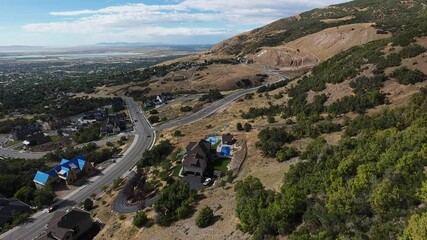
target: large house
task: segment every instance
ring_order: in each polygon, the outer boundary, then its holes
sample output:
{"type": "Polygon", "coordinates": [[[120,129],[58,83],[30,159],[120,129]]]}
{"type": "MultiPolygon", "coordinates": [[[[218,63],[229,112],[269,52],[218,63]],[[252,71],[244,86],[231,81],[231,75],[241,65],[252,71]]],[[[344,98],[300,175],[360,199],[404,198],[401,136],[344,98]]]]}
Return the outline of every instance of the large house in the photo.
{"type": "Polygon", "coordinates": [[[183,174],[191,174],[203,176],[206,170],[210,156],[211,143],[205,140],[201,140],[197,142],[191,142],[186,148],[187,152],[183,159],[183,174]]]}
{"type": "Polygon", "coordinates": [[[68,184],[75,182],[80,176],[90,174],[93,172],[93,168],[92,164],[87,161],[84,157],[77,157],[71,160],[62,159],[60,165],[55,166],[54,168],[46,172],[37,171],[33,180],[37,188],[43,187],[49,183],[53,183],[58,181],[63,180],[68,184]]]}
{"type": "Polygon", "coordinates": [[[12,221],[14,217],[20,214],[30,211],[30,207],[29,205],[18,200],[13,199],[9,199],[0,194],[0,229],[5,225],[3,224],[8,223],[12,221]]]}
{"type": "Polygon", "coordinates": [[[42,130],[40,126],[36,124],[29,124],[25,125],[21,125],[14,127],[11,131],[11,136],[14,141],[23,141],[24,145],[29,146],[37,145],[45,143],[50,141],[51,139],[50,137],[45,135],[42,130]]]}
{"type": "Polygon", "coordinates": [[[46,230],[38,237],[35,239],[42,240],[71,240],[78,239],[82,236],[85,236],[88,231],[94,226],[94,222],[89,213],[85,211],[75,208],[65,212],[61,211],[57,211],[53,216],[46,226],[46,230]]]}
{"type": "Polygon", "coordinates": [[[109,115],[107,118],[106,122],[101,125],[100,132],[103,133],[117,133],[122,132],[127,130],[129,126],[128,125],[128,121],[126,117],[126,114],[116,114],[114,115],[109,115]]]}

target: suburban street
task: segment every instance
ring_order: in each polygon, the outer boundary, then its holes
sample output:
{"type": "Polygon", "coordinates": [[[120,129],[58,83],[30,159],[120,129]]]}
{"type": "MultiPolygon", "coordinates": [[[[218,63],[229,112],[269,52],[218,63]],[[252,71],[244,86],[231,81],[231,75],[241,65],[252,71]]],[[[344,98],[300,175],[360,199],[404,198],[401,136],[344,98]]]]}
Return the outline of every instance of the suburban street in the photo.
{"type": "MultiPolygon", "coordinates": [[[[151,147],[155,141],[155,131],[190,124],[205,118],[211,115],[220,109],[228,105],[237,99],[247,94],[255,92],[259,87],[241,90],[231,94],[201,110],[198,112],[186,117],[170,121],[161,125],[156,128],[152,128],[143,114],[143,112],[137,104],[132,98],[124,98],[128,107],[130,115],[135,127],[135,137],[132,144],[124,154],[122,158],[117,160],[117,162],[106,169],[99,175],[92,178],[87,183],[71,193],[64,198],[55,203],[61,209],[66,209],[75,206],[91,195],[100,193],[102,187],[111,185],[114,179],[128,174],[130,169],[135,165],[142,156],[143,152],[151,147]]],[[[36,214],[31,218],[27,224],[19,226],[1,235],[0,239],[21,240],[33,239],[43,230],[45,225],[50,219],[52,215],[44,211],[36,214]]],[[[120,198],[115,204],[121,212],[134,212],[136,208],[132,207],[127,208],[120,203],[120,198]]]]}
{"type": "MultiPolygon", "coordinates": [[[[57,202],[59,209],[65,209],[74,206],[93,194],[100,193],[103,186],[107,186],[112,184],[113,180],[126,174],[137,162],[142,157],[142,153],[152,145],[155,139],[155,135],[153,131],[136,103],[130,98],[125,98],[128,108],[133,120],[138,120],[135,124],[135,138],[130,148],[126,152],[122,158],[105,170],[99,175],[92,178],[87,183],[57,202]],[[149,135],[152,137],[147,137],[149,135]]],[[[17,227],[0,236],[0,239],[21,240],[26,240],[35,238],[44,228],[45,224],[49,221],[52,216],[53,215],[44,211],[39,213],[25,225],[17,227]]]]}

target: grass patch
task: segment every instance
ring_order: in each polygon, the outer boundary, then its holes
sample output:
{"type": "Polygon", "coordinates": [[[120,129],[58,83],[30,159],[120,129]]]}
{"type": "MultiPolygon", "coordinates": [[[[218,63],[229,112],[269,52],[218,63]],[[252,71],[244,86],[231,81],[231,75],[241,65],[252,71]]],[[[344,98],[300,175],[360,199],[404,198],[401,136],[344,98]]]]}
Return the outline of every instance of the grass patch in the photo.
{"type": "Polygon", "coordinates": [[[214,168],[215,170],[219,170],[223,172],[224,173],[228,171],[227,167],[230,162],[231,162],[231,158],[219,158],[214,160],[214,168]]]}
{"type": "Polygon", "coordinates": [[[173,175],[174,177],[178,177],[179,175],[180,169],[181,171],[182,165],[181,164],[177,164],[174,168],[173,171],[173,175]]]}
{"type": "Polygon", "coordinates": [[[13,146],[21,142],[22,141],[8,141],[5,145],[6,148],[13,146]]]}
{"type": "Polygon", "coordinates": [[[217,141],[215,144],[211,145],[211,148],[214,150],[216,150],[221,141],[217,141]]]}
{"type": "Polygon", "coordinates": [[[60,136],[56,135],[55,135],[51,136],[52,143],[53,142],[58,142],[60,140],[60,136]]]}

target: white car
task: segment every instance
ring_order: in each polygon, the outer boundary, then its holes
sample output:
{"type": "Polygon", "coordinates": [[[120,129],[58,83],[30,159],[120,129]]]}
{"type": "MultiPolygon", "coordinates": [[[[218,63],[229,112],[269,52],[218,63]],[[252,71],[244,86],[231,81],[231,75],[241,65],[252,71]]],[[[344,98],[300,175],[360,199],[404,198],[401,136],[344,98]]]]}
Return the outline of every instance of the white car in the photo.
{"type": "Polygon", "coordinates": [[[212,180],[211,178],[206,178],[204,182],[203,183],[204,186],[206,186],[210,184],[212,180]]]}

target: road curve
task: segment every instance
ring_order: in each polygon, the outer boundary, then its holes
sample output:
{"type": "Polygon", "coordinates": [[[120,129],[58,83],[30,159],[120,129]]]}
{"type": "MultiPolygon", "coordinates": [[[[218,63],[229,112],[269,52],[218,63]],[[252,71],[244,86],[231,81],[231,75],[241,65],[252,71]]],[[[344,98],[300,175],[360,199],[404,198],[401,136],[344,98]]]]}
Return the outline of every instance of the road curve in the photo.
{"type": "Polygon", "coordinates": [[[255,93],[260,86],[258,87],[240,90],[229,95],[213,103],[207,107],[191,115],[181,118],[173,120],[160,125],[155,128],[158,131],[179,126],[187,125],[195,122],[205,118],[211,115],[220,109],[230,104],[234,101],[243,96],[251,93],[255,93]]]}
{"type": "MultiPolygon", "coordinates": [[[[231,94],[201,110],[191,115],[165,123],[156,127],[156,131],[162,130],[174,127],[179,126],[190,124],[205,118],[211,115],[220,109],[230,104],[234,101],[243,96],[247,94],[256,92],[259,87],[254,88],[241,90],[237,92],[231,94]]],[[[120,213],[131,213],[136,212],[141,209],[141,205],[137,205],[127,206],[125,203],[125,199],[122,190],[116,198],[112,207],[115,212],[120,213]]],[[[152,198],[145,201],[144,206],[152,206],[157,199],[157,196],[152,198]]]]}
{"type": "MultiPolygon", "coordinates": [[[[90,179],[88,183],[80,187],[56,203],[59,208],[69,208],[78,204],[91,195],[102,192],[101,188],[112,184],[113,180],[129,173],[129,171],[137,162],[142,157],[142,153],[150,147],[153,143],[155,134],[143,115],[141,110],[131,98],[126,98],[125,101],[126,101],[131,115],[133,119],[138,120],[135,126],[135,137],[131,146],[125,153],[123,157],[100,174],[90,179]],[[152,137],[147,137],[148,134],[152,137]]],[[[45,212],[40,212],[31,217],[31,221],[25,225],[19,226],[1,235],[0,234],[0,239],[11,240],[26,240],[35,238],[44,229],[45,225],[53,215],[45,212]]]]}

